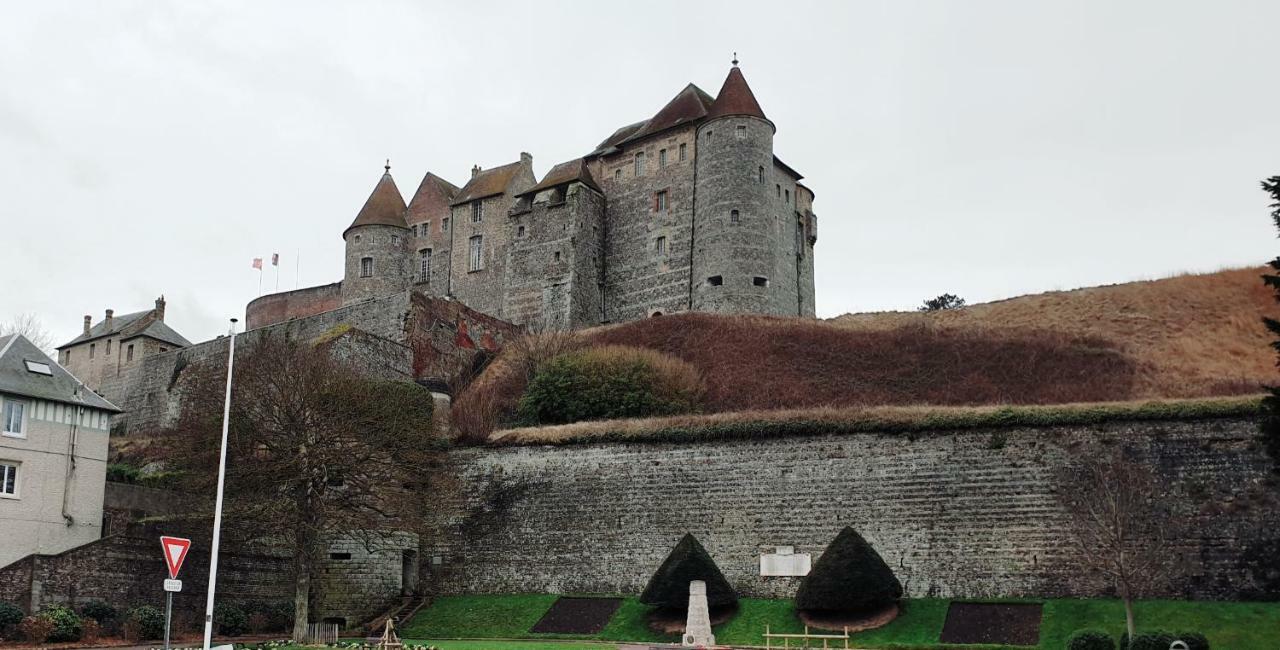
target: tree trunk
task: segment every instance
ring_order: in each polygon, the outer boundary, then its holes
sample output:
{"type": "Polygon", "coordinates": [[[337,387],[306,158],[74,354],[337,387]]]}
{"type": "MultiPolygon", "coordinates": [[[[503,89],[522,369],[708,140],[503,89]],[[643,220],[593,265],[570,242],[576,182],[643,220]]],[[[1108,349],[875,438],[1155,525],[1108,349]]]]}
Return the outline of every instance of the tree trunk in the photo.
{"type": "Polygon", "coordinates": [[[1132,599],[1126,592],[1123,600],[1126,614],[1126,622],[1130,647],[1132,647],[1136,633],[1132,599]]]}
{"type": "Polygon", "coordinates": [[[303,559],[303,554],[300,549],[295,558],[295,586],[293,639],[295,643],[303,643],[307,628],[309,613],[309,602],[310,580],[309,562],[303,559]]]}

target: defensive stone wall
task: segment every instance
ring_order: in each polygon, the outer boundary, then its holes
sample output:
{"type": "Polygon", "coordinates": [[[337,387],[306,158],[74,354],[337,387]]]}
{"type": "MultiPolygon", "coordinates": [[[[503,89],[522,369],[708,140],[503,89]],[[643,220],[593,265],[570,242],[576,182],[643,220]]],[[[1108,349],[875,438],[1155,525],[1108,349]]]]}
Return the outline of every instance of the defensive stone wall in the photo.
{"type": "Polygon", "coordinates": [[[249,302],[246,308],[246,328],[250,330],[294,319],[306,317],[339,308],[342,304],[341,283],[336,282],[331,284],[266,295],[249,302]]]}
{"type": "Polygon", "coordinates": [[[452,454],[463,492],[441,502],[441,518],[423,546],[438,590],[448,593],[637,593],[684,532],[695,534],[743,596],[792,597],[800,578],[759,576],[759,556],[784,545],[817,558],[844,525],[853,526],[873,544],[913,596],[994,597],[1082,597],[1108,594],[1108,588],[1082,569],[1066,514],[1056,498],[1055,471],[1078,458],[1124,446],[1155,472],[1175,515],[1168,528],[1177,581],[1160,595],[1215,599],[1246,597],[1256,585],[1252,555],[1275,530],[1280,514],[1273,487],[1268,487],[1269,461],[1255,443],[1256,425],[1250,418],[1234,417],[1187,421],[1115,422],[1101,425],[997,428],[905,434],[866,433],[691,442],[613,443],[471,449],[452,454]]]}

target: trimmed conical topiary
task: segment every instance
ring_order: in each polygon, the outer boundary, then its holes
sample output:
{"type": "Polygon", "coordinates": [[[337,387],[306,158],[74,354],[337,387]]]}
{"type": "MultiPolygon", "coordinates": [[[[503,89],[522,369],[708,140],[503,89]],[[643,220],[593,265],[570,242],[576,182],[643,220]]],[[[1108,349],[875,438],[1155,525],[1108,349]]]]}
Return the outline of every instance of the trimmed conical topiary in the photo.
{"type": "Polygon", "coordinates": [[[853,528],[845,527],[827,548],[800,585],[795,602],[796,609],[808,611],[838,611],[856,613],[877,611],[897,601],[902,595],[901,584],[877,552],[853,528]]]}
{"type": "Polygon", "coordinates": [[[695,579],[706,582],[708,606],[714,608],[736,604],[737,595],[706,550],[691,534],[686,534],[674,548],[651,578],[640,598],[641,603],[659,608],[684,610],[688,608],[689,594],[689,583],[695,579]]]}

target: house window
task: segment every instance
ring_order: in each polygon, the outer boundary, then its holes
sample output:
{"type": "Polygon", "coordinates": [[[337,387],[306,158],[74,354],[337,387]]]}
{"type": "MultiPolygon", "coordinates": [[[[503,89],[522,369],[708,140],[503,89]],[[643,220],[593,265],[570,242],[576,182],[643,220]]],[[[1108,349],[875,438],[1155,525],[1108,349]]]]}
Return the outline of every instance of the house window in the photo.
{"type": "Polygon", "coordinates": [[[0,495],[14,497],[18,497],[18,483],[17,478],[19,466],[18,463],[11,461],[0,461],[0,495]]]}
{"type": "Polygon", "coordinates": [[[127,346],[127,361],[133,361],[134,346],[132,343],[127,346]]]}
{"type": "Polygon", "coordinates": [[[2,426],[0,430],[3,434],[16,437],[25,437],[23,429],[26,402],[12,399],[5,399],[3,405],[3,409],[0,413],[3,417],[2,426]]]}
{"type": "Polygon", "coordinates": [[[418,236],[418,225],[414,224],[411,229],[413,238],[418,236]]]}
{"type": "Polygon", "coordinates": [[[431,265],[432,249],[427,248],[420,251],[420,277],[422,282],[429,282],[431,278],[431,265]]]}
{"type": "Polygon", "coordinates": [[[644,152],[637,152],[634,157],[634,176],[638,177],[643,175],[644,167],[644,152]]]}
{"type": "Polygon", "coordinates": [[[472,203],[471,223],[480,223],[483,219],[483,204],[482,200],[477,200],[472,203]]]}
{"type": "Polygon", "coordinates": [[[92,359],[91,360],[95,358],[95,352],[96,344],[90,344],[89,353],[89,359],[92,359]]]}
{"type": "Polygon", "coordinates": [[[446,217],[442,219],[440,231],[443,233],[448,229],[449,223],[449,218],[446,217]]]}
{"type": "Polygon", "coordinates": [[[160,353],[163,353],[168,351],[168,348],[164,347],[160,347],[159,350],[160,353]]]}
{"type": "Polygon", "coordinates": [[[763,166],[758,167],[758,183],[765,183],[765,170],[763,166]]]}
{"type": "Polygon", "coordinates": [[[655,210],[661,212],[667,210],[667,191],[663,190],[664,191],[658,191],[655,196],[655,210]]]}
{"type": "Polygon", "coordinates": [[[747,129],[745,125],[740,125],[736,127],[736,135],[739,140],[746,139],[747,135],[747,129]]]}
{"type": "Polygon", "coordinates": [[[374,272],[374,261],[372,257],[365,257],[361,259],[360,273],[360,277],[372,277],[374,272]]]}
{"type": "Polygon", "coordinates": [[[483,237],[478,235],[469,238],[469,271],[477,271],[482,269],[482,255],[483,237]]]}
{"type": "Polygon", "coordinates": [[[420,232],[421,236],[425,237],[429,235],[430,229],[430,221],[422,222],[420,232]]]}
{"type": "Polygon", "coordinates": [[[768,287],[768,278],[757,276],[753,278],[753,285],[757,287],[768,287]]]}
{"type": "Polygon", "coordinates": [[[108,339],[105,344],[105,348],[104,353],[105,356],[109,356],[111,353],[111,348],[112,340],[108,339]]]}
{"type": "Polygon", "coordinates": [[[661,255],[666,254],[667,244],[666,237],[660,236],[655,239],[654,247],[655,253],[661,255]]]}
{"type": "Polygon", "coordinates": [[[717,275],[715,276],[710,276],[707,281],[710,286],[722,286],[723,282],[723,276],[717,275]]]}
{"type": "Polygon", "coordinates": [[[740,214],[739,210],[731,210],[730,218],[732,224],[740,224],[740,214]]]}
{"type": "Polygon", "coordinates": [[[667,161],[667,150],[662,148],[659,152],[659,168],[665,168],[667,161]]]}
{"type": "Polygon", "coordinates": [[[679,146],[679,159],[681,162],[685,161],[687,156],[686,147],[686,143],[681,143],[679,146]]]}

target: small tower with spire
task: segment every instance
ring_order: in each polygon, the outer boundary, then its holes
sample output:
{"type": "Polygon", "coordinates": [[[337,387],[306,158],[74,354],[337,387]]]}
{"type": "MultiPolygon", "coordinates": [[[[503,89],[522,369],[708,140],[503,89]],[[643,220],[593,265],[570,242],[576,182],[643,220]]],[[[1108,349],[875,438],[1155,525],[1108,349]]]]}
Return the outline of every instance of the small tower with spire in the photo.
{"type": "Polygon", "coordinates": [[[346,305],[406,290],[412,281],[409,259],[410,230],[405,220],[406,204],[390,173],[390,160],[384,164],[384,173],[352,223],[343,233],[345,244],[345,273],[341,287],[342,305],[346,305]]]}

